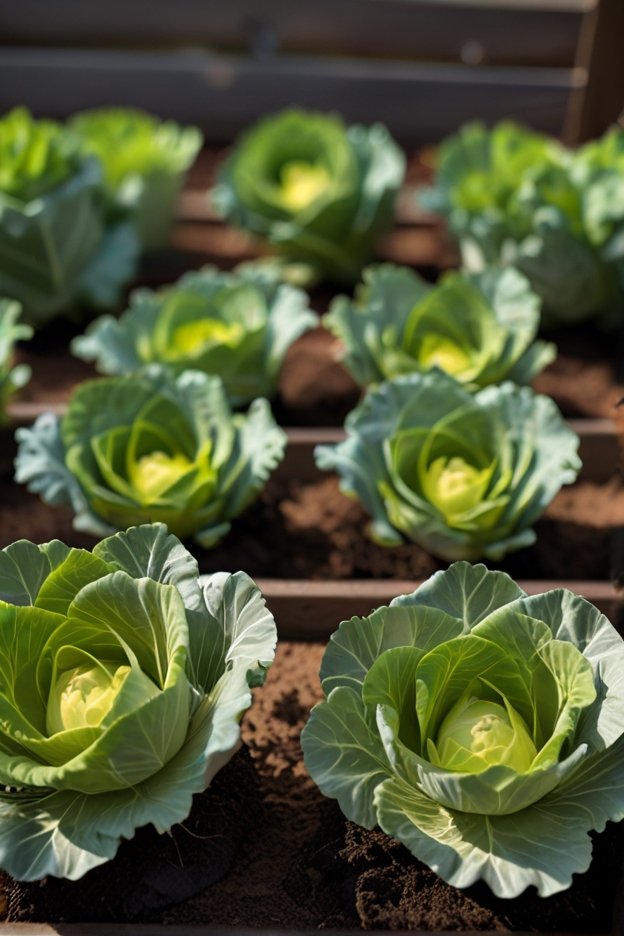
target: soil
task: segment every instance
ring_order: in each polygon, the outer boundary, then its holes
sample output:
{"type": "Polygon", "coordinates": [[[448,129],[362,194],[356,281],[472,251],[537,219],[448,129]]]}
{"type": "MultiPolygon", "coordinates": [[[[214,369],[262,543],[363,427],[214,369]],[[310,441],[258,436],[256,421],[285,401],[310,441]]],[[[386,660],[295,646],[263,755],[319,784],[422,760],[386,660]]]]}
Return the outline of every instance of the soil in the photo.
{"type": "Polygon", "coordinates": [[[121,846],[116,858],[75,882],[53,880],[27,885],[3,881],[8,921],[88,922],[133,921],[283,929],[348,928],[378,929],[608,932],[620,875],[623,837],[620,827],[609,824],[605,832],[594,837],[594,859],[589,871],[575,877],[571,889],[549,898],[538,898],[533,888],[515,900],[498,900],[484,884],[462,891],[447,885],[398,843],[379,831],[367,831],[344,819],[334,801],[323,798],[303,768],[298,736],[311,706],[321,698],[318,675],[323,645],[282,643],[265,687],[255,691],[254,703],[243,722],[242,733],[246,748],[224,767],[209,790],[196,798],[191,816],[168,836],[157,836],[147,828],[121,846]],[[183,901],[165,909],[174,900],[183,901]]]}
{"type": "MultiPolygon", "coordinates": [[[[323,580],[339,580],[360,578],[418,580],[447,565],[413,543],[391,548],[377,546],[366,538],[367,515],[359,504],[340,493],[336,476],[328,476],[307,484],[293,480],[270,480],[257,503],[236,520],[225,540],[207,552],[188,542],[188,547],[198,559],[201,572],[244,570],[253,577],[323,580]]],[[[500,563],[488,562],[489,567],[502,569],[517,579],[607,579],[612,571],[612,539],[616,523],[624,518],[624,489],[617,479],[605,485],[582,481],[560,492],[534,527],[538,538],[534,546],[509,555],[500,563]]],[[[12,505],[0,516],[0,548],[25,536],[38,543],[57,538],[70,545],[92,548],[97,540],[73,530],[70,508],[49,507],[7,478],[0,480],[0,503],[12,505]]]]}

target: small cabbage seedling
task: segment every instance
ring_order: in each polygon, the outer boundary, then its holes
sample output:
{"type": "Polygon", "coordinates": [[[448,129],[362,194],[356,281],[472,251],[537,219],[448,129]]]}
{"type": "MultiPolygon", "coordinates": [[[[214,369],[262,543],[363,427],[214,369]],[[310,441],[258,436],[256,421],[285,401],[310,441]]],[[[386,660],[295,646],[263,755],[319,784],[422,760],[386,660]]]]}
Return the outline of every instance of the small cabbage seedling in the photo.
{"type": "Polygon", "coordinates": [[[343,342],[343,363],[362,387],[404,374],[427,372],[435,366],[450,374],[468,389],[473,390],[508,379],[520,384],[529,383],[557,354],[553,344],[535,340],[540,320],[540,302],[525,277],[513,269],[487,270],[481,274],[447,273],[436,287],[429,285],[409,268],[385,264],[367,268],[363,275],[364,281],[354,301],[345,296],[336,297],[322,322],[343,342]]]}
{"type": "Polygon", "coordinates": [[[478,271],[490,264],[513,265],[524,274],[543,301],[543,322],[547,325],[568,325],[593,318],[606,328],[621,325],[624,300],[624,174],[624,131],[615,128],[600,141],[586,145],[574,154],[553,140],[505,121],[490,130],[478,123],[469,124],[442,143],[434,190],[424,197],[429,206],[445,215],[460,244],[466,267],[478,271]]]}
{"type": "Polygon", "coordinates": [[[70,121],[70,128],[82,139],[84,151],[97,157],[102,163],[106,188],[113,213],[131,214],[143,250],[148,251],[166,246],[173,219],[176,199],[184,182],[186,172],[194,161],[203,141],[201,132],[195,127],[182,128],[173,121],[163,121],[141,110],[129,108],[103,108],[79,113],[70,121]]]}
{"type": "Polygon", "coordinates": [[[222,272],[213,267],[206,267],[200,271],[183,276],[175,285],[155,292],[147,289],[136,290],[131,296],[129,309],[119,318],[105,316],[93,323],[85,334],[72,341],[72,353],[86,360],[95,360],[99,371],[109,374],[129,373],[149,363],[160,362],[176,373],[190,368],[220,376],[232,405],[239,406],[260,396],[271,397],[275,394],[280,370],[288,348],[304,332],[319,323],[304,292],[276,281],[258,271],[222,272]]]}
{"type": "Polygon", "coordinates": [[[34,880],[50,875],[74,879],[114,857],[122,838],[131,838],[138,827],[151,823],[161,834],[189,815],[193,794],[203,791],[240,745],[240,718],[251,702],[251,687],[261,685],[274,656],[276,625],[253,581],[242,572],[198,577],[197,563],[163,524],[139,526],[101,541],[91,552],[69,548],[58,540],[39,546],[23,539],[0,551],[0,661],[2,718],[0,722],[0,866],[17,879],[34,880]]]}
{"type": "Polygon", "coordinates": [[[97,159],[82,153],[79,140],[67,129],[50,121],[34,120],[25,109],[15,109],[0,119],[0,294],[21,301],[25,320],[37,326],[61,312],[69,312],[85,303],[101,310],[116,305],[123,287],[134,274],[138,249],[135,235],[129,222],[110,223],[105,214],[102,169],[97,159]]]}
{"type": "Polygon", "coordinates": [[[198,544],[209,548],[230,530],[231,521],[253,502],[283,455],[286,435],[275,423],[267,400],[254,400],[247,414],[232,415],[220,380],[197,371],[187,371],[176,378],[157,366],[131,376],[88,381],[77,388],[62,419],[47,413],[39,417],[32,428],[17,429],[16,479],[50,504],[70,504],[74,511],[74,528],[98,536],[142,522],[164,521],[179,538],[193,537],[198,544]]]}
{"type": "Polygon", "coordinates": [[[363,267],[371,258],[376,242],[392,226],[396,195],[403,181],[405,170],[405,157],[382,125],[346,127],[337,116],[299,110],[286,110],[263,120],[244,135],[221,168],[212,200],[225,219],[268,241],[287,260],[309,266],[314,276],[348,284],[356,281],[363,267]]]}
{"type": "Polygon", "coordinates": [[[482,878],[499,897],[513,898],[532,885],[545,897],[571,886],[573,874],[587,870],[593,850],[588,832],[624,818],[624,642],[604,615],[585,600],[562,588],[529,597],[505,574],[460,561],[432,577],[417,590],[366,616],[343,622],[328,644],[320,672],[325,700],[314,708],[301,737],[307,770],[325,795],[336,799],[347,818],[369,829],[378,825],[454,886],[467,887],[482,878]]]}
{"type": "Polygon", "coordinates": [[[8,401],[12,394],[27,383],[31,374],[31,368],[25,364],[13,365],[14,349],[16,341],[27,339],[32,336],[32,328],[18,321],[21,314],[21,307],[19,303],[6,299],[0,298],[0,424],[7,419],[6,409],[8,401]]]}
{"type": "Polygon", "coordinates": [[[396,546],[408,539],[447,560],[489,558],[497,560],[507,553],[531,545],[536,537],[532,527],[562,485],[574,481],[581,466],[577,453],[578,437],[564,422],[553,400],[511,383],[488,387],[472,395],[446,374],[436,368],[429,373],[401,376],[372,389],[346,419],[347,440],[333,446],[319,446],[314,450],[318,467],[339,472],[342,492],[359,499],[372,518],[367,533],[381,545],[396,546]]]}

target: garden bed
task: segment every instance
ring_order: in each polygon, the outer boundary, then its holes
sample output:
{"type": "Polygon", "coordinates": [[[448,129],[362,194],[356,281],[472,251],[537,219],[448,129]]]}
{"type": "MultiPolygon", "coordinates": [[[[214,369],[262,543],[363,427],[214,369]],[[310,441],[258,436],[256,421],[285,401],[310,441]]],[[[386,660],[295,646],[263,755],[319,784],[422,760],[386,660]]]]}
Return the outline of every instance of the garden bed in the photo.
{"type": "MultiPolygon", "coordinates": [[[[0,896],[7,922],[31,923],[24,933],[58,932],[57,923],[101,923],[91,936],[113,932],[111,922],[167,923],[167,934],[183,933],[185,926],[306,930],[317,928],[574,932],[599,933],[624,930],[619,898],[624,832],[612,824],[594,839],[594,862],[567,892],[542,900],[531,890],[515,900],[497,900],[484,884],[462,891],[449,886],[383,833],[365,831],[344,820],[335,802],[323,798],[304,770],[298,738],[311,706],[321,698],[318,673],[324,642],[340,620],[389,602],[444,565],[414,544],[383,550],[364,538],[367,517],[360,506],[339,493],[337,478],[315,469],[313,444],[339,441],[344,416],[355,405],[360,392],[336,360],[336,342],[320,327],[301,338],[289,351],[274,408],[280,424],[291,427],[286,457],[258,501],[217,548],[208,552],[191,547],[203,572],[243,569],[256,578],[277,621],[281,639],[276,662],[243,722],[244,748],[197,800],[189,819],[162,838],[145,829],[123,844],[116,859],[75,883],[51,879],[26,886],[5,880],[0,896]]],[[[588,598],[619,624],[619,597],[611,581],[620,574],[618,528],[624,517],[624,490],[617,473],[617,441],[611,418],[624,389],[614,361],[624,360],[610,339],[584,328],[547,336],[559,344],[559,358],[537,380],[535,388],[553,397],[580,436],[584,468],[577,482],[563,489],[536,525],[537,543],[493,566],[509,571],[530,594],[563,584],[588,598]]],[[[194,171],[174,235],[175,250],[151,261],[141,281],[156,286],[203,262],[228,267],[255,254],[253,244],[216,221],[199,192],[213,177],[214,159],[208,158],[194,171]]],[[[14,422],[29,423],[46,408],[61,411],[75,383],[94,375],[91,367],[70,357],[65,348],[76,328],[53,326],[20,352],[33,365],[33,381],[11,409],[14,422]]],[[[0,502],[6,505],[0,523],[0,547],[22,536],[40,542],[55,538],[90,548],[96,541],[72,530],[70,510],[48,507],[11,480],[12,443],[7,433],[0,462],[0,502]]],[[[382,246],[382,259],[413,264],[428,278],[455,261],[441,229],[403,198],[398,229],[382,246]]],[[[325,312],[332,293],[319,290],[312,299],[317,312],[325,312]]],[[[418,182],[424,174],[419,162],[411,163],[410,181],[418,182]]]]}

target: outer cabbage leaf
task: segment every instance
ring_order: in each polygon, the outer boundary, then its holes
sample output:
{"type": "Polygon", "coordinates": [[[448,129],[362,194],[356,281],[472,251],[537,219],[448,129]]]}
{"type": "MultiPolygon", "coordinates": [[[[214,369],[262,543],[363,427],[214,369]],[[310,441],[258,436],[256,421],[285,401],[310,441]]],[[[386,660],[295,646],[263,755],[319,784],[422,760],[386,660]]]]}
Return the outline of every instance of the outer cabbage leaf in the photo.
{"type": "Polygon", "coordinates": [[[127,374],[151,363],[164,364],[177,374],[190,368],[221,377],[233,406],[240,406],[260,396],[272,397],[275,393],[280,370],[287,350],[300,335],[317,324],[317,316],[309,309],[307,296],[302,291],[267,279],[263,280],[254,272],[235,274],[219,272],[215,267],[206,267],[197,273],[186,274],[175,285],[156,292],[144,288],[132,292],[129,309],[118,319],[108,314],[92,323],[85,334],[73,340],[71,348],[75,355],[86,360],[94,360],[99,371],[108,374],[127,374]]]}
{"type": "Polygon", "coordinates": [[[385,264],[363,271],[365,284],[353,302],[342,296],[335,299],[323,322],[344,344],[343,362],[356,381],[365,387],[407,373],[424,373],[435,367],[442,368],[471,391],[509,378],[519,383],[528,383],[555,357],[556,351],[553,344],[535,340],[539,322],[539,299],[532,291],[526,278],[511,268],[503,271],[488,270],[481,274],[448,273],[434,288],[409,269],[385,264]]]}
{"type": "Polygon", "coordinates": [[[371,829],[376,824],[399,840],[450,883],[463,888],[484,879],[498,896],[514,897],[533,884],[543,897],[565,889],[591,862],[590,830],[602,831],[607,821],[624,819],[624,781],[621,767],[624,754],[624,643],[607,619],[586,601],[562,589],[527,598],[505,574],[460,562],[431,578],[421,588],[366,617],[343,622],[329,642],[321,672],[325,701],[315,707],[301,737],[308,771],[326,795],[336,798],[347,817],[371,829]],[[431,742],[460,692],[502,698],[516,705],[539,750],[530,768],[519,772],[500,765],[468,771],[445,770],[431,761],[431,742]],[[470,810],[450,806],[447,799],[462,794],[474,797],[470,810]],[[544,756],[551,757],[551,767],[544,768],[544,756]]]}
{"type": "Polygon", "coordinates": [[[84,151],[97,157],[103,165],[105,182],[113,213],[123,216],[130,212],[143,251],[153,250],[166,246],[173,218],[176,200],[184,182],[186,172],[193,162],[202,144],[202,133],[195,127],[182,128],[173,121],[161,121],[147,113],[136,109],[104,108],[79,113],[72,120],[69,125],[81,140],[84,151]]]}
{"type": "Polygon", "coordinates": [[[0,147],[13,154],[0,185],[0,292],[23,303],[25,320],[37,326],[60,312],[68,312],[85,303],[105,308],[118,303],[121,290],[134,273],[137,256],[136,240],[131,229],[122,223],[107,228],[102,190],[102,168],[96,159],[79,154],[79,143],[70,132],[54,123],[33,121],[25,111],[12,112],[0,121],[0,147]]]}
{"type": "Polygon", "coordinates": [[[255,585],[242,573],[197,579],[195,561],[162,525],[138,527],[99,543],[96,554],[68,548],[57,542],[38,547],[23,540],[0,552],[0,575],[5,582],[7,569],[28,583],[28,596],[17,587],[19,603],[0,606],[0,667],[4,674],[0,705],[4,714],[0,736],[0,775],[5,788],[0,795],[0,865],[15,877],[32,881],[50,874],[75,879],[114,856],[121,838],[131,838],[136,828],[151,822],[161,833],[189,815],[193,794],[202,791],[239,745],[239,719],[251,700],[250,687],[261,683],[274,655],[276,628],[255,585]],[[125,682],[99,725],[47,734],[39,729],[55,696],[54,684],[63,655],[88,653],[95,659],[127,659],[134,675],[125,682]]]}
{"type": "Polygon", "coordinates": [[[40,416],[31,429],[20,428],[15,435],[20,443],[16,463],[16,478],[48,503],[72,505],[75,529],[101,536],[137,523],[158,520],[166,523],[175,535],[194,538],[203,545],[210,546],[229,531],[231,521],[255,499],[283,455],[286,435],[275,424],[266,399],[255,400],[247,415],[232,415],[220,379],[190,370],[175,378],[166,370],[154,366],[135,375],[88,382],[77,389],[62,420],[47,414],[40,416]]]}
{"type": "Polygon", "coordinates": [[[235,224],[265,239],[289,260],[311,267],[316,276],[352,284],[372,254],[376,241],[391,227],[396,195],[404,178],[405,158],[382,125],[345,127],[338,117],[297,110],[287,110],[262,121],[243,136],[220,170],[218,184],[213,193],[213,201],[222,215],[235,224]]]}
{"type": "Polygon", "coordinates": [[[397,378],[369,391],[362,402],[346,420],[347,439],[335,446],[318,446],[315,453],[319,468],[339,471],[343,493],[358,498],[371,517],[368,535],[382,545],[398,545],[406,539],[416,542],[445,559],[501,558],[505,553],[531,544],[536,536],[531,528],[562,485],[573,481],[581,465],[577,455],[578,438],[564,423],[552,400],[510,383],[485,388],[472,396],[450,377],[436,369],[425,375],[415,374],[397,378]]]}

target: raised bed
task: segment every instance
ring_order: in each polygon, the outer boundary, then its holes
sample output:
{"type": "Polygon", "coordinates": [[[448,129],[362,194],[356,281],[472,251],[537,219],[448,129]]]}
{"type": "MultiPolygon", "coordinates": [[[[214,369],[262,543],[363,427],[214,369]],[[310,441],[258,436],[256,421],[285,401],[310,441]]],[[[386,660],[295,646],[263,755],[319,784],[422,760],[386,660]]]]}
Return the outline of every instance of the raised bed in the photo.
{"type": "MultiPolygon", "coordinates": [[[[274,667],[243,723],[244,750],[218,775],[211,789],[199,797],[188,821],[160,839],[145,829],[121,848],[117,858],[77,883],[49,880],[43,885],[7,885],[0,893],[8,920],[3,931],[39,936],[53,933],[140,936],[165,933],[180,936],[222,929],[260,928],[264,936],[274,930],[345,929],[463,930],[624,933],[624,919],[619,895],[624,833],[613,825],[596,838],[594,863],[569,891],[545,900],[528,893],[513,901],[500,901],[483,885],[461,892],[447,886],[402,847],[379,832],[366,832],[345,821],[334,802],[323,799],[303,770],[298,738],[310,707],[321,698],[317,675],[325,641],[341,619],[366,612],[409,590],[443,564],[412,545],[384,551],[364,539],[366,517],[359,506],[341,496],[336,479],[315,469],[313,445],[340,440],[344,415],[356,402],[359,391],[336,362],[332,338],[319,329],[297,342],[286,361],[275,409],[290,438],[286,458],[257,504],[237,522],[227,541],[208,553],[192,548],[204,572],[242,568],[257,579],[275,616],[282,641],[274,667]]],[[[580,437],[584,468],[577,483],[563,490],[537,525],[538,544],[500,563],[529,593],[563,585],[590,599],[619,625],[621,604],[611,580],[621,571],[616,531],[624,516],[624,494],[617,475],[618,445],[611,414],[622,391],[613,341],[584,330],[555,336],[562,353],[538,382],[539,389],[554,396],[580,437]]],[[[223,227],[206,206],[202,190],[213,175],[214,158],[206,158],[197,168],[182,199],[171,252],[151,262],[142,280],[156,286],[203,262],[229,266],[255,253],[252,243],[223,227]]],[[[10,408],[14,423],[30,423],[44,408],[61,411],[74,383],[93,374],[89,367],[70,358],[65,350],[70,331],[52,327],[22,352],[36,370],[29,391],[10,408]]],[[[0,460],[0,546],[22,536],[42,542],[55,536],[78,546],[95,542],[72,531],[70,511],[47,507],[11,482],[10,430],[0,460]]],[[[402,199],[399,228],[382,246],[382,258],[416,265],[428,277],[455,260],[439,226],[415,210],[408,195],[402,199]]],[[[332,295],[325,291],[314,295],[315,307],[322,313],[332,295]]],[[[412,185],[427,172],[416,160],[409,171],[412,185]]]]}

